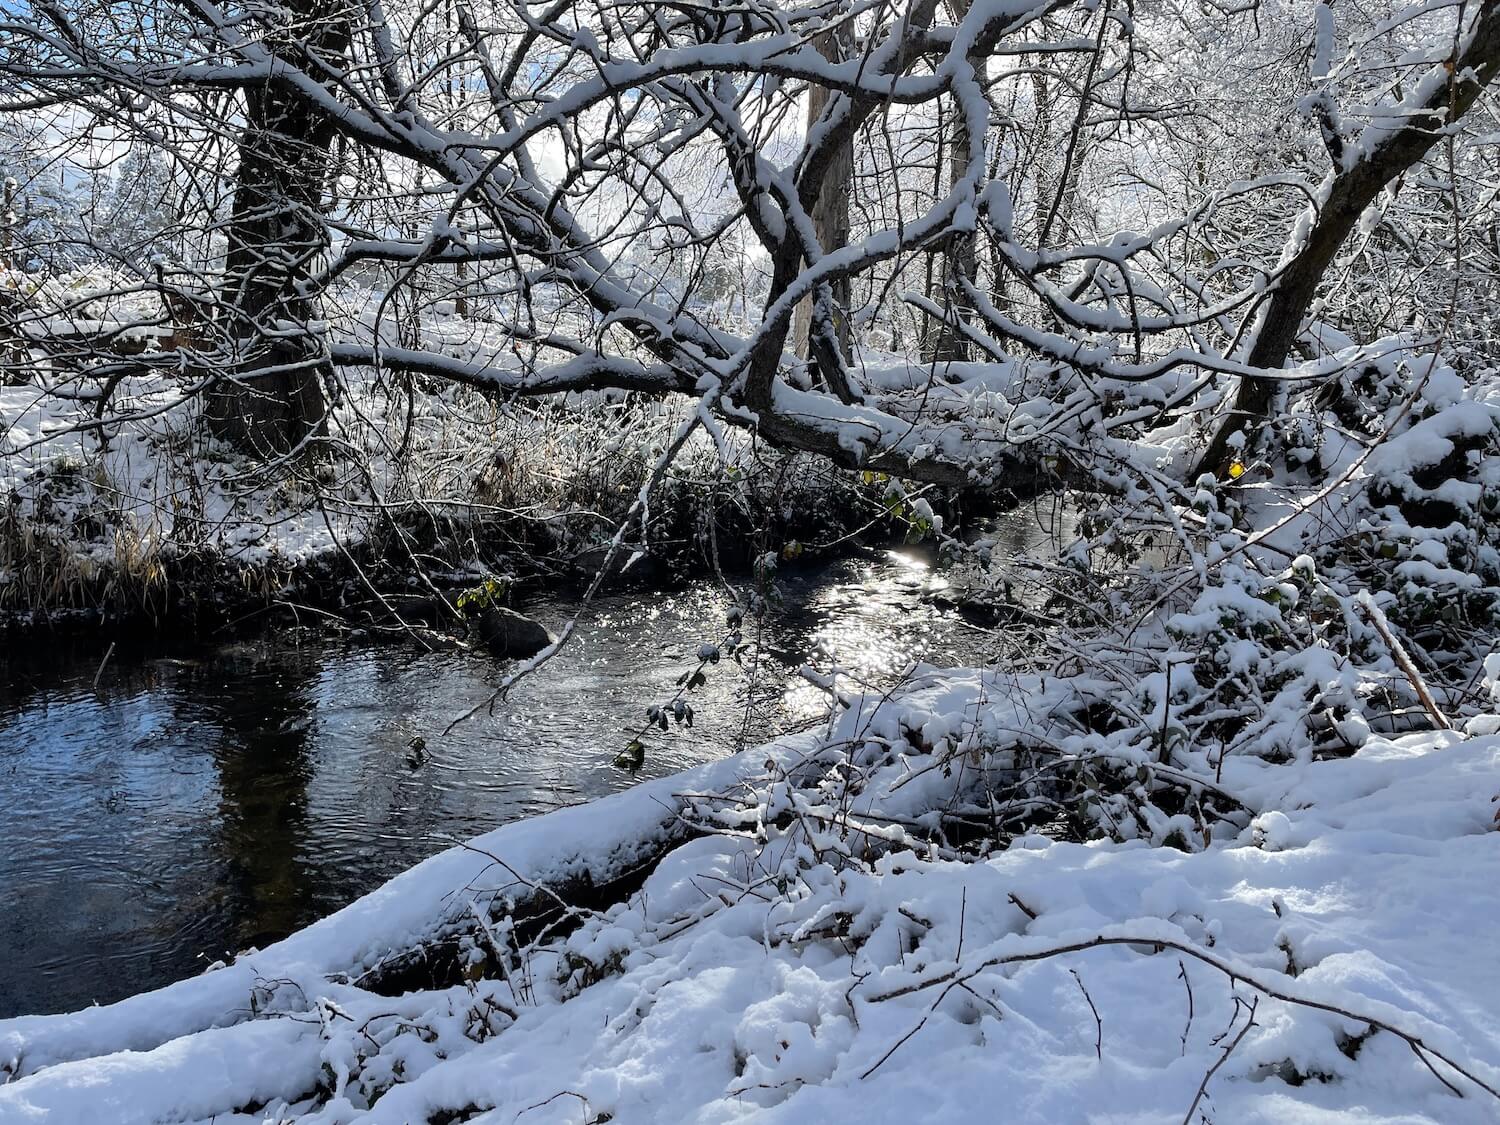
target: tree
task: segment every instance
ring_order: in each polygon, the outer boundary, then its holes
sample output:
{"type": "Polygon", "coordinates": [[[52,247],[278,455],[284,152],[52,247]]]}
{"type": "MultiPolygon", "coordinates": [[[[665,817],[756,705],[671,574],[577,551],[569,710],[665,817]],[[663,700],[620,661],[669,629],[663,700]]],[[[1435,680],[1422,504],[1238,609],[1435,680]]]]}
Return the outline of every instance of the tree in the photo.
{"type": "MultiPolygon", "coordinates": [[[[222,90],[242,91],[244,120],[225,280],[214,299],[237,381],[217,381],[209,411],[226,431],[276,433],[268,448],[287,449],[318,426],[321,381],[345,366],[374,365],[519,395],[598,387],[700,396],[705,418],[753,428],[774,445],[823,453],[839,463],[950,485],[1042,489],[1061,479],[1110,490],[1148,479],[1179,489],[1221,464],[1236,431],[1263,419],[1286,380],[1325,381],[1366,354],[1290,374],[1281,369],[1332,261],[1371,203],[1433,150],[1437,127],[1454,128],[1496,73],[1495,4],[1415,6],[1397,20],[1343,29],[1350,48],[1335,67],[1329,37],[1309,26],[1326,78],[1374,116],[1357,137],[1335,118],[1336,98],[1295,126],[1296,97],[1245,124],[1212,121],[1210,58],[1193,45],[1228,30],[1282,90],[1304,87],[1275,37],[1242,14],[1141,11],[1058,0],[953,8],[945,23],[936,0],[916,0],[901,9],[753,4],[742,10],[667,14],[645,5],[602,16],[565,1],[478,13],[347,11],[304,2],[281,21],[257,10],[246,21],[201,4],[150,28],[149,59],[112,24],[39,8],[44,27],[18,20],[0,68],[14,90],[9,108],[62,100],[103,113],[125,92],[163,119],[192,120],[222,90]],[[386,262],[399,288],[463,262],[507,313],[496,330],[520,363],[462,360],[416,341],[344,332],[321,351],[317,307],[352,269],[386,262]],[[740,238],[768,279],[760,313],[740,335],[699,322],[687,297],[622,266],[636,244],[661,245],[687,278],[740,238]],[[945,342],[936,354],[880,357],[861,347],[846,312],[858,303],[863,324],[904,309],[929,319],[945,342]],[[1048,174],[1037,178],[1023,160],[1012,109],[1044,90],[1048,174]],[[1288,160],[1239,182],[1217,173],[1249,163],[1233,150],[1261,125],[1280,138],[1288,160]],[[921,185],[910,154],[931,150],[939,111],[951,122],[947,177],[921,185]],[[811,301],[810,354],[822,386],[796,386],[796,310],[811,301]],[[1337,165],[1320,187],[1300,178],[1306,140],[1327,145],[1337,165]],[[1154,157],[1192,133],[1199,158],[1188,176],[1154,157]],[[1108,189],[1091,210],[1070,205],[1085,181],[1108,189]],[[1015,219],[1022,189],[1033,192],[1035,230],[1015,219]],[[332,262],[320,264],[328,224],[344,232],[332,262]],[[402,235],[393,214],[423,214],[418,236],[402,235]],[[946,360],[965,353],[985,362],[956,376],[946,360]],[[939,294],[913,282],[925,273],[942,278],[939,294]],[[320,192],[336,183],[337,216],[320,192]],[[455,116],[453,89],[473,91],[455,116]],[[352,155],[332,165],[333,140],[352,155]]],[[[1386,331],[1398,331],[1427,291],[1405,293],[1391,274],[1386,331]]],[[[178,157],[207,171],[208,139],[178,157]]]]}
{"type": "MultiPolygon", "coordinates": [[[[800,178],[815,191],[811,214],[816,250],[820,255],[843,249],[848,244],[850,233],[850,198],[855,167],[853,138],[849,137],[829,149],[824,160],[803,166],[800,178]]],[[[794,334],[798,352],[804,359],[818,357],[819,369],[840,370],[850,351],[849,315],[852,291],[848,278],[839,278],[798,304],[794,334]],[[841,358],[830,363],[831,348],[841,358]]],[[[820,53],[832,63],[852,58],[853,34],[848,12],[834,10],[834,27],[820,33],[815,41],[820,53]]],[[[807,95],[807,125],[810,138],[817,133],[836,94],[821,85],[812,84],[807,95]]],[[[850,394],[847,385],[833,376],[846,401],[850,394]]]]}
{"type": "Polygon", "coordinates": [[[172,233],[180,227],[178,216],[179,198],[169,159],[162,153],[138,144],[132,146],[113,172],[112,181],[92,233],[94,242],[103,250],[119,254],[171,253],[172,233]]]}
{"type": "MultiPolygon", "coordinates": [[[[1500,74],[1500,3],[1479,4],[1465,35],[1455,35],[1451,53],[1419,75],[1413,92],[1401,100],[1395,127],[1379,121],[1354,143],[1343,138],[1335,101],[1326,91],[1311,103],[1333,168],[1310,205],[1305,235],[1299,231],[1289,241],[1274,282],[1263,299],[1264,306],[1247,359],[1249,367],[1275,373],[1290,354],[1319,285],[1337,253],[1382,191],[1414,167],[1472,107],[1482,91],[1500,74]]],[[[1272,409],[1279,383],[1274,375],[1246,374],[1241,380],[1233,400],[1233,411],[1218,428],[1200,463],[1204,470],[1221,469],[1235,440],[1247,427],[1264,421],[1272,409]]]]}
{"type": "Polygon", "coordinates": [[[86,220],[94,202],[95,188],[93,175],[70,161],[56,159],[49,154],[45,131],[28,122],[5,118],[0,120],[0,174],[13,185],[8,205],[14,217],[8,225],[6,254],[12,268],[25,271],[70,269],[90,257],[86,220]]]}

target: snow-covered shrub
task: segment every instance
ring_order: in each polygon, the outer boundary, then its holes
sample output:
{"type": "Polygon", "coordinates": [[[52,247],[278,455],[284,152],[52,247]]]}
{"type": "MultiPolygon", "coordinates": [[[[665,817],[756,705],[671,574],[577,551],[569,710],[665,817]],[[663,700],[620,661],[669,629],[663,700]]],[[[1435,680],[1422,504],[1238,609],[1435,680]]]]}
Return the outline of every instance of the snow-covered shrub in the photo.
{"type": "Polygon", "coordinates": [[[1360,568],[1372,588],[1385,595],[1386,610],[1435,668],[1469,676],[1476,654],[1473,648],[1500,623],[1500,430],[1500,404],[1476,399],[1453,371],[1439,367],[1427,380],[1406,424],[1373,451],[1366,466],[1370,509],[1359,525],[1359,543],[1366,566],[1360,568]]]}

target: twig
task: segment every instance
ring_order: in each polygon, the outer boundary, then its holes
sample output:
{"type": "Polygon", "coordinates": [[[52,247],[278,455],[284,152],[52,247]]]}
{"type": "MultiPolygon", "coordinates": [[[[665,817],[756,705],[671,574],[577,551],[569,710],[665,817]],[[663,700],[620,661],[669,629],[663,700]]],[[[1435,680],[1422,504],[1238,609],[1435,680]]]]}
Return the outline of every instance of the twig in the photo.
{"type": "Polygon", "coordinates": [[[1374,628],[1391,653],[1398,667],[1409,682],[1423,707],[1437,728],[1451,731],[1452,725],[1438,707],[1434,698],[1409,655],[1394,635],[1384,614],[1367,591],[1360,591],[1354,602],[1366,619],[1374,628]]]}
{"type": "Polygon", "coordinates": [[[932,1003],[917,1024],[899,1039],[872,1065],[859,1075],[862,1080],[868,1078],[904,1044],[921,1030],[941,1002],[954,987],[965,987],[965,981],[954,981],[947,986],[932,1003]]]}
{"type": "Polygon", "coordinates": [[[869,1077],[907,1041],[915,1035],[926,1023],[932,1011],[928,1011],[918,1023],[899,1039],[870,1067],[859,1075],[862,1080],[869,1077]]]}
{"type": "Polygon", "coordinates": [[[1181,1054],[1185,1057],[1188,1038],[1191,1030],[1191,1026],[1194,1018],[1194,997],[1189,978],[1183,961],[1179,958],[1179,978],[1183,981],[1187,995],[1188,1007],[1187,1020],[1181,1036],[1182,1049],[1181,1054]]]}
{"type": "Polygon", "coordinates": [[[1215,1074],[1238,1046],[1252,1027],[1256,1026],[1254,1016],[1259,1000],[1258,996],[1250,1002],[1248,1017],[1244,1026],[1227,1047],[1224,1048],[1220,1057],[1207,1071],[1202,1080],[1183,1120],[1183,1125],[1191,1125],[1193,1115],[1206,1092],[1209,1083],[1215,1074]]]}
{"type": "Polygon", "coordinates": [[[1418,1047],[1415,1043],[1407,1043],[1416,1056],[1439,1081],[1457,1097],[1463,1097],[1462,1092],[1434,1068],[1431,1062],[1418,1047]]]}
{"type": "Polygon", "coordinates": [[[966,886],[961,889],[961,898],[958,940],[955,961],[961,961],[962,953],[965,929],[966,907],[966,898],[967,890],[966,886]]]}
{"type": "Polygon", "coordinates": [[[92,682],[91,690],[97,691],[100,679],[103,671],[115,648],[115,642],[111,641],[99,665],[92,682]]]}
{"type": "Polygon", "coordinates": [[[1095,1005],[1078,972],[1072,968],[1068,968],[1079,987],[1093,1015],[1096,1026],[1096,1040],[1095,1044],[1096,1056],[1102,1062],[1102,1020],[1095,1005]]]}

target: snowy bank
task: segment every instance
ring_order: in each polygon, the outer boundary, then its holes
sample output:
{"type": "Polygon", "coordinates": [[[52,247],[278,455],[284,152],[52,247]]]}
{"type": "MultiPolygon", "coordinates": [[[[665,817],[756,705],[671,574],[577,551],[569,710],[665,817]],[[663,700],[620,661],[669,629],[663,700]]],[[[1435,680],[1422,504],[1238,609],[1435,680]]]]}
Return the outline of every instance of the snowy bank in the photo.
{"type": "Polygon", "coordinates": [[[974,750],[1016,728],[1063,743],[1078,683],[920,668],[899,694],[850,698],[824,734],[784,741],[596,802],[512,825],[434,858],[309,930],[197,978],[102,1009],[0,1023],[0,1121],[224,1122],[951,1121],[980,1116],[1018,1122],[1489,1122],[1500,1113],[1500,964],[1488,952],[1500,909],[1499,738],[1433,734],[1370,738],[1350,758],[1278,764],[1232,756],[1212,783],[1201,755],[1181,750],[1171,770],[1216,786],[1242,808],[1181,850],[1139,837],[1071,843],[1028,832],[983,855],[922,831],[1015,768],[974,750]],[[396,996],[377,966],[445,932],[459,943],[459,972],[396,996]],[[551,894],[576,897],[584,870],[594,885],[638,869],[649,873],[571,914],[572,926],[518,922],[551,894]]]}
{"type": "MultiPolygon", "coordinates": [[[[264,464],[209,435],[198,406],[164,375],[133,375],[116,386],[117,404],[133,413],[99,437],[88,405],[55,395],[43,379],[0,388],[0,628],[124,621],[160,627],[262,619],[268,608],[289,604],[323,610],[358,624],[401,631],[456,624],[437,596],[497,583],[508,592],[594,578],[619,522],[691,403],[683,399],[621,402],[603,394],[510,403],[451,387],[398,400],[369,369],[354,369],[328,419],[328,433],[301,457],[264,464]]],[[[624,557],[638,560],[610,580],[639,585],[687,572],[748,563],[756,531],[791,540],[824,538],[838,531],[885,530],[878,493],[818,457],[768,454],[737,438],[720,448],[700,435],[653,491],[646,527],[632,527],[624,557]]]]}

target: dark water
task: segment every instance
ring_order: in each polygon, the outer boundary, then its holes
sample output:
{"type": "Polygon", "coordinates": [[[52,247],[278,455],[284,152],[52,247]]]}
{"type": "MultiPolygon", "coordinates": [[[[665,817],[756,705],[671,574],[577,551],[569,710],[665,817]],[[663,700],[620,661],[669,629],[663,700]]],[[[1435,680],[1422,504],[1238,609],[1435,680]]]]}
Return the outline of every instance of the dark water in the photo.
{"type": "MultiPolygon", "coordinates": [[[[483,713],[444,738],[443,727],[490,691],[503,668],[488,656],[286,633],[215,647],[114,655],[100,673],[100,651],[11,650],[0,664],[0,1017],[104,1003],[195,973],[224,953],[269,942],[349,902],[425,856],[508,821],[618,790],[632,781],[611,762],[641,723],[645,705],[670,697],[701,641],[719,639],[727,600],[719,585],[706,581],[672,593],[613,595],[600,600],[572,645],[490,716],[483,713]],[[407,743],[425,737],[427,759],[414,765],[407,743]]],[[[693,695],[696,727],[655,737],[642,775],[666,775],[821,715],[820,697],[792,674],[797,664],[834,658],[884,683],[916,657],[937,663],[983,660],[989,640],[923,601],[937,577],[912,555],[890,553],[782,575],[783,603],[766,624],[755,675],[723,661],[693,695]]],[[[566,601],[525,607],[555,628],[570,611],[566,601]]]]}

